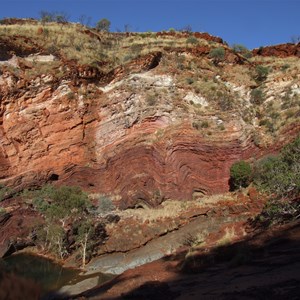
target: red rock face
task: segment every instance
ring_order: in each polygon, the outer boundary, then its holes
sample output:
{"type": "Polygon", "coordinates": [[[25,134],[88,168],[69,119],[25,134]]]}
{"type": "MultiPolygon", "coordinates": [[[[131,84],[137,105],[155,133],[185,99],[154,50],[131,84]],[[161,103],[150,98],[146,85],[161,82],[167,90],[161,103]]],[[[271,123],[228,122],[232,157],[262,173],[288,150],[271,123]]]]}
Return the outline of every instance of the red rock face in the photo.
{"type": "Polygon", "coordinates": [[[101,99],[93,100],[89,103],[80,104],[72,102],[65,97],[55,98],[55,94],[51,94],[49,89],[30,99],[17,102],[6,106],[1,127],[1,144],[0,157],[1,175],[6,183],[19,189],[23,189],[27,186],[35,186],[52,179],[57,179],[63,183],[80,185],[84,187],[95,191],[120,195],[124,206],[133,204],[140,201],[155,205],[165,197],[186,199],[191,197],[194,192],[208,194],[228,190],[228,170],[233,160],[237,159],[244,149],[234,140],[225,143],[204,141],[188,123],[171,130],[161,139],[156,138],[157,130],[168,125],[161,119],[150,119],[130,128],[125,128],[109,115],[105,116],[97,104],[101,99]]]}
{"type": "Polygon", "coordinates": [[[159,36],[172,36],[185,37],[189,37],[192,35],[196,37],[196,38],[200,38],[205,40],[210,41],[216,42],[222,44],[224,43],[222,38],[210,35],[210,34],[202,32],[189,32],[185,31],[181,32],[169,31],[167,32],[157,32],[156,35],[159,36]]]}
{"type": "MultiPolygon", "coordinates": [[[[262,150],[254,146],[250,135],[245,132],[238,118],[231,121],[225,131],[212,132],[212,135],[204,135],[192,127],[190,119],[174,123],[172,113],[157,117],[148,117],[136,123],[127,124],[123,114],[114,110],[120,105],[116,99],[107,99],[105,95],[83,101],[68,98],[65,86],[60,86],[58,90],[52,92],[50,87],[29,98],[24,97],[2,101],[0,132],[1,143],[0,154],[0,167],[2,182],[19,190],[32,186],[38,186],[49,181],[56,181],[60,184],[78,185],[89,191],[116,195],[121,207],[127,207],[143,204],[155,206],[166,198],[186,200],[203,195],[228,191],[229,169],[233,162],[240,159],[247,159],[271,151],[271,149],[262,150]]],[[[295,126],[294,132],[300,131],[295,126]]]]}
{"type": "Polygon", "coordinates": [[[115,142],[103,148],[102,143],[97,145],[97,131],[101,127],[101,123],[94,122],[95,128],[89,128],[96,138],[91,140],[95,143],[94,156],[90,161],[91,166],[75,166],[70,170],[61,175],[62,182],[74,185],[82,185],[95,191],[120,195],[120,206],[125,207],[141,204],[158,205],[164,198],[181,199],[190,199],[194,196],[199,196],[206,194],[220,193],[228,190],[229,170],[232,163],[239,158],[253,154],[255,150],[254,146],[248,141],[243,141],[238,138],[233,138],[229,135],[223,138],[215,136],[215,141],[208,141],[192,129],[190,124],[184,124],[176,129],[173,129],[160,140],[155,140],[155,135],[160,126],[160,120],[146,122],[139,126],[124,131],[124,136],[115,142]]]}
{"type": "MultiPolygon", "coordinates": [[[[146,103],[145,95],[148,88],[164,89],[172,92],[172,78],[167,75],[146,74],[141,72],[155,68],[161,60],[162,52],[156,52],[136,59],[125,66],[121,66],[107,74],[103,74],[93,67],[77,66],[75,62],[67,62],[70,75],[67,81],[58,82],[45,75],[29,82],[11,75],[8,70],[0,76],[0,143],[0,183],[8,185],[19,191],[25,188],[39,186],[50,181],[55,181],[59,184],[79,185],[88,191],[113,195],[122,208],[138,205],[157,205],[166,198],[186,200],[203,195],[228,191],[229,169],[233,162],[240,159],[248,159],[274,150],[275,148],[261,150],[254,145],[251,136],[240,116],[234,114],[228,118],[225,131],[221,131],[216,124],[216,115],[207,116],[215,126],[206,132],[192,128],[193,116],[182,110],[183,104],[178,108],[173,103],[170,109],[167,99],[158,109],[146,103]],[[129,91],[138,81],[142,90],[129,91]],[[131,86],[121,81],[132,76],[131,86]],[[151,80],[152,76],[157,79],[147,86],[143,80],[151,80]],[[108,90],[100,89],[101,85],[106,87],[109,82],[108,90]],[[91,87],[94,89],[92,94],[88,94],[91,87]]],[[[200,56],[209,54],[209,47],[199,46],[194,49],[200,56]]],[[[235,62],[236,57],[227,50],[226,60],[235,62]]],[[[288,134],[283,140],[292,138],[293,134],[288,134]]],[[[295,134],[300,129],[295,127],[295,134]]]]}
{"type": "Polygon", "coordinates": [[[291,56],[295,56],[300,57],[300,43],[296,44],[286,43],[288,44],[282,44],[273,46],[269,46],[256,49],[255,49],[251,52],[255,55],[266,56],[274,56],[283,58],[291,56]]]}

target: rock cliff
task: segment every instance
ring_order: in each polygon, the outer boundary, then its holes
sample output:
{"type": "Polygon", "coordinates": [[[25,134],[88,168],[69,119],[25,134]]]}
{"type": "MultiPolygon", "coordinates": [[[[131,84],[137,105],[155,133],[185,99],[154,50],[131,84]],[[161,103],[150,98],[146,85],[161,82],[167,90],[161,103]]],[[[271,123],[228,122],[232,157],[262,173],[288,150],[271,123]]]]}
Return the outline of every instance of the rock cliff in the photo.
{"type": "MultiPolygon", "coordinates": [[[[86,65],[70,59],[60,52],[49,53],[49,49],[40,49],[39,44],[19,34],[1,50],[0,101],[0,165],[1,183],[12,187],[17,191],[41,185],[46,182],[54,181],[58,184],[78,185],[90,192],[110,195],[123,208],[144,205],[154,206],[166,199],[187,199],[228,191],[229,169],[233,162],[240,159],[250,159],[275,151],[300,130],[296,113],[288,120],[279,118],[282,122],[270,133],[259,121],[260,116],[270,110],[268,103],[273,101],[275,106],[282,105],[287,89],[294,99],[299,99],[299,62],[290,59],[295,76],[289,77],[281,71],[275,59],[273,63],[274,72],[266,79],[264,90],[266,101],[258,106],[251,101],[251,91],[260,86],[255,80],[254,67],[261,62],[254,59],[250,62],[235,53],[219,39],[205,34],[193,35],[204,45],[187,46],[168,44],[145,53],[141,52],[131,59],[108,70],[103,68],[109,63],[104,61],[96,66],[86,65]],[[218,63],[210,57],[211,42],[225,48],[225,58],[218,63]],[[20,40],[27,45],[20,51],[20,40]]],[[[176,36],[159,33],[154,39],[171,39],[175,43],[176,36]]],[[[89,38],[96,38],[99,43],[99,34],[88,31],[89,38]]],[[[126,39],[139,40],[139,35],[128,35],[126,39]]],[[[0,43],[6,43],[3,36],[0,43]]],[[[180,38],[188,38],[182,34],[180,38]]]]}

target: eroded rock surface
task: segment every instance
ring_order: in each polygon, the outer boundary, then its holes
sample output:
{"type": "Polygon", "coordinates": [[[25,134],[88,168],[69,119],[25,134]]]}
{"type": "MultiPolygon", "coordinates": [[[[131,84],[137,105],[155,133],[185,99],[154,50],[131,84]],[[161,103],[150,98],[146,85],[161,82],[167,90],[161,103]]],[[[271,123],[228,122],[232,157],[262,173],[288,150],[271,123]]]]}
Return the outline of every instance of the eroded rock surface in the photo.
{"type": "MultiPolygon", "coordinates": [[[[1,51],[2,69],[0,76],[0,160],[1,184],[13,187],[16,192],[29,187],[36,187],[53,180],[59,184],[78,185],[91,192],[109,195],[122,208],[144,205],[156,206],[166,199],[190,199],[212,194],[226,192],[229,188],[229,168],[236,160],[256,158],[275,151],[290,140],[299,130],[299,122],[284,120],[279,124],[285,124],[280,135],[266,134],[259,124],[256,115],[264,114],[251,101],[251,93],[256,84],[249,74],[244,74],[243,64],[247,64],[246,69],[252,67],[242,56],[235,53],[220,39],[201,32],[193,34],[168,32],[155,34],[152,39],[161,38],[162,47],[153,49],[146,54],[137,55],[127,62],[105,72],[100,67],[109,63],[103,59],[98,66],[88,65],[69,59],[61,51],[51,56],[45,49],[41,49],[29,38],[17,35],[8,44],[5,37],[1,38],[0,43],[7,45],[1,51]],[[172,39],[192,38],[197,40],[196,45],[174,47],[171,40],[165,43],[163,38],[172,39]],[[215,47],[222,46],[225,51],[224,60],[218,62],[209,56],[213,42],[215,47]],[[244,82],[240,82],[236,77],[236,70],[244,76],[244,82]],[[41,72],[42,64],[48,64],[48,72],[41,72]],[[23,49],[16,48],[20,41],[23,49]]],[[[277,98],[277,105],[283,105],[283,96],[291,90],[290,96],[298,95],[298,74],[282,79],[282,72],[268,75],[265,86],[266,104],[264,109],[269,110],[267,104],[277,98]]],[[[101,35],[95,32],[91,35],[101,42],[101,35]]],[[[284,45],[284,49],[297,49],[296,45],[284,45]]],[[[287,115],[296,117],[297,112],[288,111],[287,115]]],[[[287,50],[290,55],[297,55],[294,50],[287,50]]],[[[139,35],[133,34],[132,39],[140,39],[139,35]]],[[[294,61],[294,73],[299,66],[294,61]]]]}
{"type": "Polygon", "coordinates": [[[287,44],[282,44],[271,46],[263,47],[256,49],[252,51],[254,55],[267,56],[274,56],[283,58],[291,56],[295,56],[300,57],[300,43],[296,44],[289,43],[287,44]]]}

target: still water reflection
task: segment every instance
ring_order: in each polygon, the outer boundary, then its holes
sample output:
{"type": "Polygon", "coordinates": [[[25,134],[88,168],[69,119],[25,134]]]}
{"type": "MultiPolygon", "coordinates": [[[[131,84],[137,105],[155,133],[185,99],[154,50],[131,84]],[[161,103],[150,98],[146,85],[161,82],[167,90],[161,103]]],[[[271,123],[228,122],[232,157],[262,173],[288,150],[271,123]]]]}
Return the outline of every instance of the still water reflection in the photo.
{"type": "Polygon", "coordinates": [[[19,254],[13,255],[4,259],[0,260],[0,267],[3,273],[13,273],[19,276],[24,278],[29,279],[37,283],[42,289],[44,293],[57,290],[77,278],[78,278],[80,271],[74,269],[64,268],[60,265],[42,257],[26,254],[19,254]]]}

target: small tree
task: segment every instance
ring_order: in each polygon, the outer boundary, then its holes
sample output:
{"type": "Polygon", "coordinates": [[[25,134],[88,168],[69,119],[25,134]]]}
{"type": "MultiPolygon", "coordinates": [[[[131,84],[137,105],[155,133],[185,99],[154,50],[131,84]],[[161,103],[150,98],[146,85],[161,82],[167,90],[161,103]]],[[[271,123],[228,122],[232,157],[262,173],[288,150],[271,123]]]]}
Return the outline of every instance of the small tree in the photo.
{"type": "Polygon", "coordinates": [[[56,254],[62,259],[66,253],[66,247],[65,243],[67,230],[66,225],[68,221],[79,219],[86,215],[89,205],[88,196],[78,187],[65,186],[57,187],[50,185],[46,185],[41,190],[34,192],[35,196],[33,200],[33,204],[45,217],[45,222],[44,227],[37,230],[36,243],[42,245],[44,249],[51,251],[56,254]]]}
{"type": "Polygon", "coordinates": [[[90,245],[92,245],[92,237],[94,233],[94,228],[92,222],[88,221],[89,220],[85,220],[81,222],[78,227],[78,233],[76,237],[76,241],[79,243],[81,251],[82,263],[82,268],[84,269],[86,264],[87,250],[90,245]]]}
{"type": "Polygon", "coordinates": [[[231,166],[230,171],[230,185],[233,190],[243,187],[247,187],[249,185],[252,173],[252,170],[250,164],[242,160],[237,162],[236,162],[231,166]]]}
{"type": "Polygon", "coordinates": [[[40,14],[40,19],[42,23],[54,22],[52,21],[54,21],[54,13],[46,11],[42,11],[38,14],[40,14]]]}
{"type": "Polygon", "coordinates": [[[234,44],[233,43],[232,48],[235,53],[238,53],[242,55],[246,58],[251,58],[252,56],[251,52],[244,46],[240,44],[234,44]]]}
{"type": "Polygon", "coordinates": [[[84,26],[89,27],[91,22],[91,17],[87,16],[83,14],[79,17],[79,22],[84,26]]]}
{"type": "Polygon", "coordinates": [[[109,32],[111,23],[108,19],[104,18],[100,20],[99,20],[96,25],[96,29],[100,30],[101,31],[109,32]]]}
{"type": "Polygon", "coordinates": [[[56,13],[55,16],[55,21],[59,23],[67,23],[69,20],[69,16],[64,12],[59,12],[61,13],[56,13]]]}

